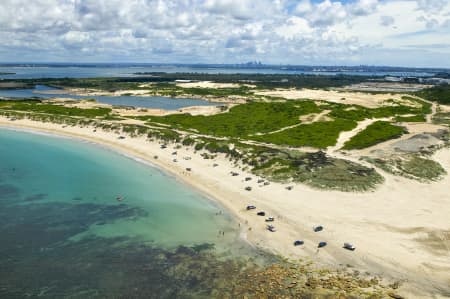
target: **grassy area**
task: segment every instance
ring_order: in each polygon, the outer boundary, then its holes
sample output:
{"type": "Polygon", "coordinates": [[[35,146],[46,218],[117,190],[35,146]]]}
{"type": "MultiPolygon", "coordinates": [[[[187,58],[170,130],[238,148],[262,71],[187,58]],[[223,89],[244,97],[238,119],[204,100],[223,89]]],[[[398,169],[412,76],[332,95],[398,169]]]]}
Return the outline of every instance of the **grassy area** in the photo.
{"type": "Polygon", "coordinates": [[[55,115],[59,115],[72,116],[92,118],[99,117],[105,117],[109,115],[113,111],[109,108],[97,108],[85,109],[74,107],[66,107],[59,105],[48,103],[44,103],[39,100],[15,100],[13,101],[0,101],[0,109],[6,110],[21,111],[50,114],[55,115]]]}
{"type": "MultiPolygon", "coordinates": [[[[344,131],[349,131],[356,127],[357,122],[369,118],[396,117],[405,121],[411,121],[425,118],[424,114],[430,110],[429,104],[421,101],[417,101],[417,107],[399,105],[376,108],[372,109],[356,105],[347,105],[331,103],[322,103],[319,107],[315,102],[308,100],[301,101],[253,102],[236,106],[232,108],[227,112],[209,116],[193,116],[189,114],[178,114],[160,117],[137,117],[152,124],[164,124],[176,129],[184,130],[189,132],[218,137],[226,137],[237,138],[285,146],[295,147],[308,146],[318,148],[325,148],[336,144],[339,134],[344,131]],[[298,117],[314,113],[319,113],[324,110],[330,110],[327,116],[333,119],[329,121],[321,121],[303,125],[298,117]],[[402,118],[402,115],[412,115],[416,116],[402,118]]],[[[368,132],[375,141],[371,140],[368,144],[374,144],[392,138],[398,134],[397,126],[377,124],[375,128],[370,127],[368,132]],[[377,129],[388,130],[384,132],[371,132],[377,129]]],[[[363,139],[367,142],[368,136],[363,139]]]]}
{"type": "Polygon", "coordinates": [[[403,154],[400,156],[395,156],[383,159],[377,158],[375,159],[366,157],[362,158],[387,172],[423,182],[431,182],[440,180],[446,173],[445,169],[437,162],[419,154],[403,154]]]}
{"type": "Polygon", "coordinates": [[[220,153],[224,154],[233,161],[241,161],[246,168],[253,173],[270,181],[275,181],[283,183],[288,183],[293,182],[306,184],[314,188],[330,190],[337,190],[346,192],[353,191],[360,192],[373,189],[383,181],[383,177],[373,169],[345,160],[332,158],[320,151],[313,153],[306,153],[297,151],[289,150],[276,149],[264,146],[246,144],[235,140],[218,140],[201,137],[193,138],[186,135],[181,143],[193,145],[196,151],[206,151],[202,155],[205,159],[209,159],[220,153]]]}
{"type": "Polygon", "coordinates": [[[258,175],[274,181],[285,182],[297,182],[306,184],[314,188],[330,190],[336,190],[348,192],[353,191],[359,192],[369,190],[375,188],[379,183],[383,182],[383,178],[375,170],[346,160],[331,158],[321,151],[314,153],[305,153],[289,151],[260,150],[255,155],[255,159],[250,162],[255,167],[251,170],[258,175]]]}
{"type": "Polygon", "coordinates": [[[431,104],[411,97],[403,97],[403,99],[411,102],[415,105],[406,105],[394,100],[390,100],[386,101],[385,106],[374,108],[369,108],[357,105],[328,104],[332,111],[329,116],[337,118],[350,119],[348,120],[361,121],[370,118],[385,118],[404,115],[416,115],[425,118],[425,115],[431,113],[431,104]]]}
{"type": "Polygon", "coordinates": [[[362,131],[357,134],[345,143],[343,149],[348,150],[356,149],[360,149],[372,146],[379,143],[392,139],[400,137],[405,131],[405,129],[401,127],[393,125],[391,123],[383,121],[378,121],[368,126],[362,131]]]}
{"type": "MultiPolygon", "coordinates": [[[[335,145],[340,133],[351,130],[356,127],[357,122],[367,118],[382,117],[397,117],[398,120],[411,121],[421,117],[420,113],[425,112],[430,108],[424,103],[416,107],[396,105],[371,109],[356,105],[347,105],[331,103],[322,103],[318,106],[315,101],[307,100],[290,101],[252,102],[235,106],[223,113],[208,116],[184,114],[176,114],[165,116],[142,116],[134,118],[146,121],[149,126],[164,126],[168,129],[223,138],[234,138],[284,146],[297,147],[305,146],[317,148],[324,148],[335,145]],[[327,116],[332,118],[328,121],[321,121],[308,124],[301,123],[300,116],[317,113],[324,110],[330,110],[327,116]],[[413,117],[401,117],[412,113],[419,113],[413,117]]],[[[101,118],[108,121],[122,120],[123,118],[112,115],[110,108],[99,108],[83,109],[42,102],[38,100],[29,100],[27,101],[4,101],[0,103],[0,109],[90,118],[101,118]]],[[[366,147],[394,137],[401,133],[399,128],[386,123],[376,123],[350,141],[346,149],[366,147]]]]}
{"type": "Polygon", "coordinates": [[[317,148],[324,148],[335,145],[340,133],[343,131],[350,131],[358,125],[355,121],[343,119],[337,119],[332,121],[316,122],[309,124],[300,124],[299,126],[279,132],[271,134],[267,134],[259,136],[250,136],[252,140],[286,146],[297,147],[305,146],[317,148]]]}
{"type": "Polygon", "coordinates": [[[415,93],[415,95],[430,101],[434,101],[443,104],[450,104],[450,85],[442,85],[438,86],[435,86],[430,88],[424,89],[420,91],[415,93]]]}
{"type": "Polygon", "coordinates": [[[176,114],[160,117],[141,117],[141,119],[153,122],[171,125],[173,128],[177,128],[185,130],[193,130],[201,134],[223,137],[246,138],[251,134],[266,133],[299,123],[299,116],[314,113],[320,112],[319,108],[313,101],[290,101],[288,102],[272,102],[268,103],[258,102],[254,102],[233,107],[227,112],[209,116],[197,115],[199,116],[193,116],[189,114],[176,114]]]}
{"type": "Polygon", "coordinates": [[[426,118],[425,115],[416,115],[412,116],[407,116],[405,117],[401,116],[397,116],[395,119],[396,122],[426,122],[426,118]]]}

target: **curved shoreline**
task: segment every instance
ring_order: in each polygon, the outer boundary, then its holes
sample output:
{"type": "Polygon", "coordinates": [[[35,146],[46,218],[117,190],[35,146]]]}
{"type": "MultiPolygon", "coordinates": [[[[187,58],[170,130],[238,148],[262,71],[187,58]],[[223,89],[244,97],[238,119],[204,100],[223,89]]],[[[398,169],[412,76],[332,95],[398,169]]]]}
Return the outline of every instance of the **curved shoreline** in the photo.
{"type": "MultiPolygon", "coordinates": [[[[216,208],[226,210],[227,213],[225,215],[236,221],[237,224],[239,219],[237,214],[225,207],[222,202],[213,195],[207,193],[191,183],[183,177],[176,174],[166,168],[159,165],[150,160],[139,157],[132,153],[125,151],[121,147],[99,142],[97,140],[86,137],[75,136],[71,134],[65,134],[61,132],[46,131],[42,129],[23,127],[2,125],[0,120],[0,129],[29,133],[29,134],[42,135],[57,138],[64,138],[66,139],[84,143],[101,148],[103,150],[112,152],[156,170],[185,186],[187,188],[191,188],[211,202],[216,208]]],[[[249,245],[255,247],[247,238],[245,232],[245,226],[240,224],[239,235],[240,239],[249,245]]]]}
{"type": "Polygon", "coordinates": [[[257,248],[248,239],[246,234],[248,226],[242,223],[240,216],[227,206],[208,190],[204,188],[200,188],[185,176],[182,176],[174,172],[172,169],[168,168],[161,163],[157,163],[157,160],[150,160],[147,158],[141,156],[140,154],[129,149],[125,150],[123,147],[113,143],[103,142],[97,139],[91,138],[88,136],[71,134],[62,131],[48,130],[43,128],[24,126],[15,126],[12,124],[4,125],[0,119],[0,129],[4,129],[9,130],[53,137],[58,138],[65,138],[67,139],[85,143],[99,147],[104,150],[110,151],[139,163],[157,170],[189,188],[193,188],[198,193],[207,199],[219,209],[224,209],[227,213],[239,226],[239,238],[252,247],[257,248]]]}
{"type": "MultiPolygon", "coordinates": [[[[0,126],[33,130],[95,143],[135,159],[139,159],[173,176],[178,180],[196,189],[229,211],[241,223],[241,236],[254,246],[291,259],[302,258],[313,259],[316,264],[342,268],[348,263],[357,269],[397,280],[408,280],[408,298],[422,298],[427,296],[419,295],[425,291],[428,295],[438,289],[445,290],[443,286],[450,278],[447,273],[449,266],[446,260],[447,255],[437,256],[417,240],[418,234],[448,229],[448,211],[450,211],[450,198],[448,194],[449,177],[430,186],[385,174],[387,179],[385,184],[376,191],[364,194],[345,193],[333,191],[318,191],[302,185],[296,185],[292,191],[286,191],[285,185],[274,183],[267,187],[258,186],[255,175],[237,169],[224,157],[219,156],[216,160],[204,160],[190,148],[183,147],[178,150],[177,163],[173,162],[172,150],[173,144],[163,151],[157,142],[150,142],[142,137],[118,139],[118,134],[99,130],[94,133],[92,127],[62,127],[62,125],[24,120],[9,121],[6,117],[0,117],[0,126]],[[244,210],[247,204],[255,204],[259,210],[264,210],[276,219],[277,233],[271,233],[265,229],[264,219],[244,210]],[[357,247],[356,252],[347,252],[339,246],[346,241],[354,242],[357,247]],[[323,250],[318,251],[313,244],[322,240],[329,241],[329,245],[323,250]],[[302,248],[292,247],[292,241],[298,238],[305,240],[306,247],[302,248]],[[311,231],[311,226],[322,223],[326,230],[318,234],[311,231]],[[238,171],[240,176],[232,178],[229,174],[230,170],[238,171]],[[249,183],[243,180],[246,175],[254,178],[249,183]],[[252,185],[251,193],[244,190],[245,185],[252,185]],[[414,232],[416,227],[422,227],[423,231],[414,232]],[[192,160],[181,159],[187,155],[191,156],[192,160]],[[212,163],[218,163],[220,167],[212,167],[212,163]],[[186,171],[186,167],[192,167],[192,172],[186,171]],[[430,212],[421,212],[425,207],[430,212]],[[158,159],[153,159],[153,155],[158,155],[158,159]]],[[[450,166],[450,150],[443,150],[437,153],[446,166],[450,166]]]]}

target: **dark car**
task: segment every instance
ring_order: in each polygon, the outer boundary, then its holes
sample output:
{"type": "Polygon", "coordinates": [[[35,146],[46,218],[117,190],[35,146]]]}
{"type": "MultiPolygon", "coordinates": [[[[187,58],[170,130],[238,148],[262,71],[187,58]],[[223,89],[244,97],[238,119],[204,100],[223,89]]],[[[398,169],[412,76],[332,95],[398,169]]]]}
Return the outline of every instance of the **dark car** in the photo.
{"type": "Polygon", "coordinates": [[[326,246],[327,244],[327,242],[322,242],[324,241],[318,243],[318,248],[321,248],[326,246]]]}
{"type": "Polygon", "coordinates": [[[314,232],[319,232],[323,230],[323,226],[317,226],[313,228],[314,232]]]}

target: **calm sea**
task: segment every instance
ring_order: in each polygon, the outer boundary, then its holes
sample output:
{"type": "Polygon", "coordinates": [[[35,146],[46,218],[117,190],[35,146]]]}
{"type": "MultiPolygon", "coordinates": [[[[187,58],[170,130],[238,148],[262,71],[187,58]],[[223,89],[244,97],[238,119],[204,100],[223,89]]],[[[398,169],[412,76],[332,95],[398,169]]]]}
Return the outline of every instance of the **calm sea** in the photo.
{"type": "Polygon", "coordinates": [[[168,298],[181,297],[186,298],[209,297],[214,288],[228,279],[231,265],[235,265],[234,272],[243,266],[234,259],[238,251],[241,258],[253,256],[245,243],[239,240],[238,224],[224,211],[210,200],[157,169],[92,144],[68,139],[1,129],[0,134],[0,298],[168,298]]]}

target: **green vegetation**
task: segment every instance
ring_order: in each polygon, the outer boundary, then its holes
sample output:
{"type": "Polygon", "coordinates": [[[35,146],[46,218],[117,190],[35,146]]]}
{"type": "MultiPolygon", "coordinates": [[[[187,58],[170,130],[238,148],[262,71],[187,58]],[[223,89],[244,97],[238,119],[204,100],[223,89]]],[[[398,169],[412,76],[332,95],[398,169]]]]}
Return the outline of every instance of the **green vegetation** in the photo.
{"type": "Polygon", "coordinates": [[[91,88],[111,91],[121,89],[139,89],[139,85],[146,83],[161,84],[173,83],[177,80],[208,81],[212,81],[222,83],[231,83],[250,84],[255,85],[258,89],[291,88],[316,88],[339,87],[351,84],[360,83],[370,78],[362,76],[355,76],[341,75],[337,76],[293,74],[217,74],[195,73],[168,73],[154,72],[152,73],[145,73],[145,76],[135,77],[113,78],[53,78],[31,79],[17,79],[3,80],[6,82],[20,82],[32,85],[40,84],[58,87],[68,87],[91,88]]]}
{"type": "Polygon", "coordinates": [[[419,154],[404,154],[383,159],[379,158],[372,158],[364,157],[363,159],[371,163],[387,172],[423,182],[439,181],[446,173],[445,169],[437,162],[419,154]]]}
{"type": "Polygon", "coordinates": [[[405,129],[401,127],[393,125],[391,123],[383,121],[378,121],[368,126],[362,131],[354,136],[348,141],[344,145],[343,149],[349,150],[356,149],[360,149],[372,146],[379,143],[392,139],[397,138],[404,134],[405,129]]]}
{"type": "MultiPolygon", "coordinates": [[[[318,148],[324,148],[335,145],[340,133],[354,129],[359,121],[369,118],[399,117],[412,114],[416,117],[403,118],[410,121],[421,118],[431,110],[428,103],[412,99],[416,106],[394,105],[372,109],[356,105],[347,105],[331,103],[323,103],[319,106],[314,102],[309,100],[262,102],[252,102],[235,106],[227,112],[209,116],[193,116],[189,114],[180,114],[158,117],[136,117],[147,122],[152,125],[161,124],[170,126],[171,128],[204,135],[219,137],[237,138],[278,145],[296,147],[306,146],[318,148]],[[303,125],[298,117],[314,113],[319,113],[324,110],[330,110],[327,116],[333,118],[329,121],[321,121],[303,125]]],[[[374,129],[387,129],[384,135],[377,132],[375,140],[370,141],[370,145],[392,138],[398,134],[398,127],[384,124],[384,127],[374,127],[374,129]]]]}
{"type": "Polygon", "coordinates": [[[106,117],[111,112],[111,108],[99,108],[85,109],[73,107],[65,107],[61,105],[57,105],[49,103],[44,103],[39,100],[15,100],[13,101],[0,101],[0,109],[4,110],[23,111],[29,112],[50,114],[72,116],[85,117],[89,118],[102,117],[106,117]]]}
{"type": "Polygon", "coordinates": [[[450,125],[450,112],[438,112],[440,113],[436,113],[433,117],[433,123],[438,124],[450,125]]]}
{"type": "Polygon", "coordinates": [[[438,86],[435,86],[430,88],[424,89],[420,91],[415,93],[415,95],[430,101],[434,101],[443,104],[450,104],[450,85],[442,85],[438,86]]]}
{"type": "Polygon", "coordinates": [[[370,118],[385,118],[402,115],[416,115],[425,118],[425,115],[431,113],[431,104],[411,97],[403,97],[403,99],[411,102],[414,106],[402,104],[394,100],[389,100],[385,102],[388,105],[376,108],[368,108],[357,105],[348,105],[334,104],[330,103],[329,106],[332,110],[329,116],[337,118],[350,119],[348,120],[361,121],[370,118]]]}
{"type": "Polygon", "coordinates": [[[255,167],[251,170],[256,174],[274,181],[285,182],[298,182],[306,184],[314,188],[343,191],[347,192],[352,191],[360,192],[369,190],[375,188],[379,183],[383,182],[383,178],[373,169],[346,160],[331,158],[321,151],[314,153],[304,153],[292,151],[278,151],[261,148],[253,155],[253,159],[248,162],[255,167]]]}
{"type": "Polygon", "coordinates": [[[412,116],[407,116],[403,117],[401,116],[397,116],[395,119],[396,122],[426,122],[426,117],[423,115],[416,115],[412,116]]]}
{"type": "MultiPolygon", "coordinates": [[[[325,102],[316,102],[309,100],[288,100],[266,97],[264,99],[254,96],[250,87],[213,89],[191,88],[179,88],[172,82],[165,82],[166,78],[161,77],[153,83],[151,92],[170,95],[195,94],[214,97],[239,95],[247,97],[248,103],[234,106],[228,110],[225,106],[221,113],[206,116],[185,114],[173,114],[165,116],[146,116],[124,117],[113,114],[110,108],[94,108],[84,109],[36,100],[8,101],[0,101],[0,114],[13,118],[27,118],[44,122],[51,122],[73,126],[89,126],[133,137],[138,136],[167,143],[178,142],[185,146],[191,146],[201,154],[203,158],[210,159],[220,153],[226,155],[231,161],[240,162],[250,171],[269,180],[284,182],[298,182],[317,188],[345,191],[363,191],[375,188],[383,179],[375,170],[347,160],[333,158],[320,151],[313,153],[306,153],[284,148],[284,146],[295,147],[306,146],[321,149],[334,145],[341,132],[354,129],[359,121],[370,118],[394,118],[398,121],[406,121],[419,120],[432,110],[428,103],[412,98],[407,98],[409,105],[401,101],[389,100],[389,105],[377,108],[368,108],[356,105],[347,105],[325,102]],[[302,123],[303,116],[313,116],[327,110],[327,120],[308,123],[302,123]],[[145,121],[144,125],[126,124],[117,121],[133,118],[145,121]]],[[[402,128],[383,121],[378,121],[346,143],[345,148],[363,148],[399,136],[404,132],[402,128]]],[[[99,79],[51,79],[54,83],[79,87],[80,82],[89,88],[131,89],[140,87],[141,81],[131,82],[119,78],[99,79]]],[[[414,161],[404,167],[414,173],[419,171],[413,166],[423,161],[414,161]]]]}
{"type": "Polygon", "coordinates": [[[344,119],[337,119],[333,121],[317,122],[309,124],[301,124],[295,127],[279,132],[271,134],[267,134],[260,136],[254,136],[250,137],[252,140],[286,146],[297,147],[305,146],[317,148],[324,148],[335,145],[340,133],[343,131],[347,131],[351,130],[357,126],[357,122],[344,119]]]}
{"type": "Polygon", "coordinates": [[[290,101],[288,102],[272,102],[268,103],[258,102],[254,102],[233,107],[227,112],[209,116],[197,115],[199,116],[193,116],[189,114],[176,114],[160,117],[140,117],[139,119],[145,120],[152,122],[166,124],[170,125],[174,128],[193,131],[207,135],[225,137],[245,138],[252,134],[266,133],[299,123],[299,116],[321,111],[313,101],[290,101]]]}

